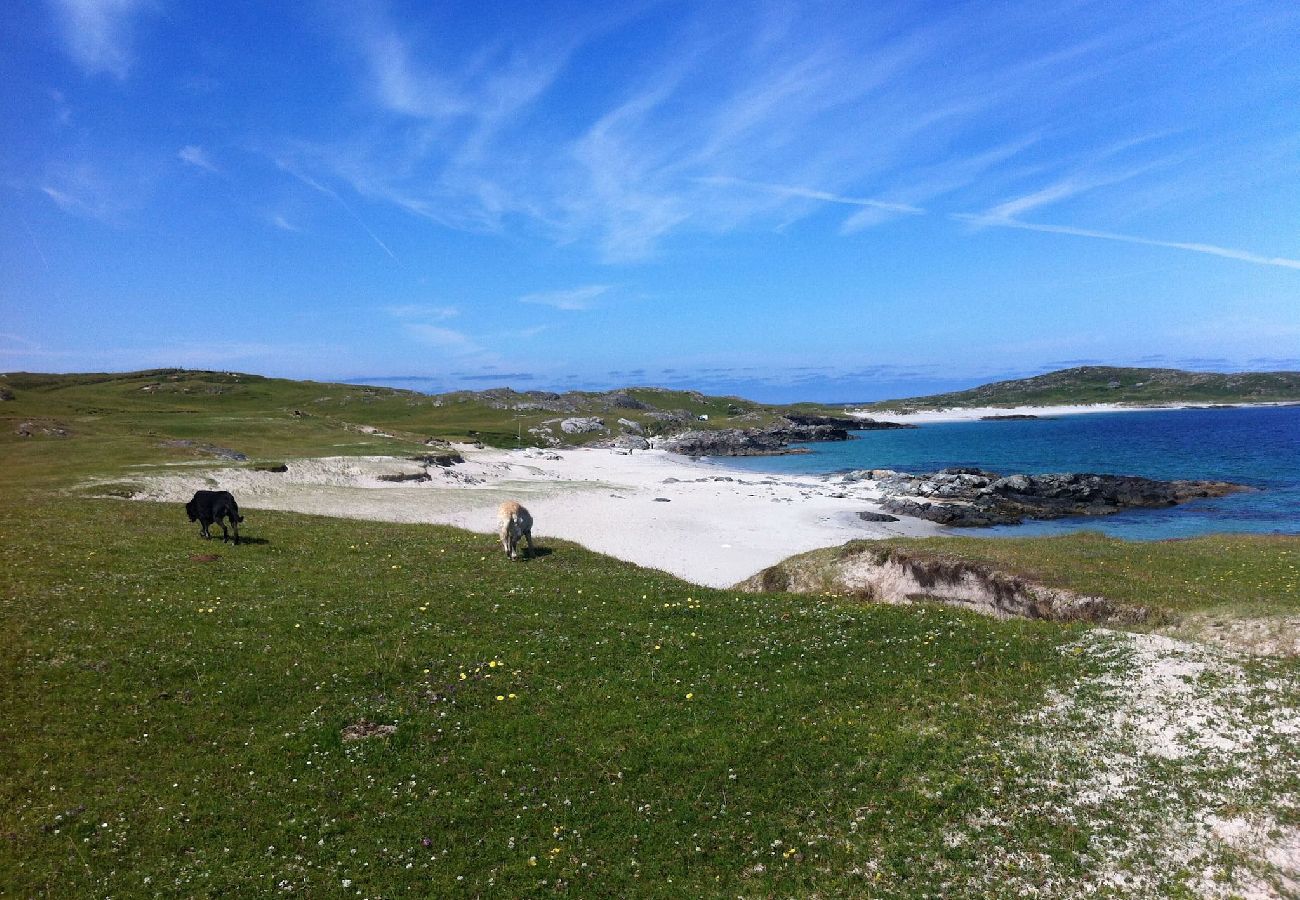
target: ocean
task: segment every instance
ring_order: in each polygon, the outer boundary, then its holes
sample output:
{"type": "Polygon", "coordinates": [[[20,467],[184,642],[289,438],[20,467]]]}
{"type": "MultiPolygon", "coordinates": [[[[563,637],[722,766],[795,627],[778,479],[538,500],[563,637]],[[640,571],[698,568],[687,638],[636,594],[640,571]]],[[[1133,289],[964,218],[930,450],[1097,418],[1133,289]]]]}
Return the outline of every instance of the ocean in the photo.
{"type": "Polygon", "coordinates": [[[1010,536],[1053,534],[1090,529],[1129,539],[1165,539],[1226,532],[1300,534],[1300,406],[1160,410],[1072,415],[1032,420],[977,421],[924,424],[916,429],[856,432],[854,441],[804,444],[810,453],[786,456],[718,459],[725,465],[759,472],[821,474],[868,468],[884,468],[917,473],[953,466],[974,466],[1006,475],[1018,473],[1085,472],[1132,475],[1163,479],[1216,479],[1250,485],[1255,491],[1163,509],[1133,510],[1110,516],[1026,522],[1022,525],[960,530],[966,534],[1010,536]]]}

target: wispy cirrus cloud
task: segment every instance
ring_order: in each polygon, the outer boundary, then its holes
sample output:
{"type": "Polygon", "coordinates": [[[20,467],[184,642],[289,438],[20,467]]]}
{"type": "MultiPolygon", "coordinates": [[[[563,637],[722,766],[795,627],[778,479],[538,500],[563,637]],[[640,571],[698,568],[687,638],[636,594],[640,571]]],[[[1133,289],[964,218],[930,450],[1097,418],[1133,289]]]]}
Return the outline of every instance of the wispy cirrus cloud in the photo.
{"type": "Polygon", "coordinates": [[[566,311],[582,311],[592,309],[597,299],[607,294],[611,289],[610,285],[597,284],[564,290],[531,293],[520,297],[519,302],[529,304],[543,305],[566,311]]]}
{"type": "Polygon", "coordinates": [[[90,162],[83,161],[72,163],[53,163],[48,166],[39,186],[39,190],[62,210],[71,214],[104,221],[112,221],[131,203],[126,191],[102,171],[101,167],[90,162]]]}
{"type": "Polygon", "coordinates": [[[300,171],[291,163],[282,159],[277,161],[278,167],[314,190],[333,199],[362,230],[371,238],[374,243],[396,262],[400,262],[397,256],[389,247],[374,231],[353,209],[338,192],[300,171]]]}
{"type": "Polygon", "coordinates": [[[190,165],[213,174],[219,174],[220,170],[211,160],[208,154],[202,147],[195,145],[186,145],[177,152],[177,158],[190,165]]]}
{"type": "Polygon", "coordinates": [[[954,213],[951,217],[956,220],[976,225],[1016,229],[1147,246],[1173,249],[1220,257],[1258,265],[1295,269],[1300,269],[1300,260],[1283,257],[1275,257],[1243,250],[1202,243],[1157,239],[1119,233],[1061,225],[1027,222],[1012,218],[998,216],[954,213]]]}
{"type": "MultiPolygon", "coordinates": [[[[372,108],[339,137],[296,142],[281,154],[298,174],[456,229],[485,232],[524,230],[560,243],[586,245],[604,263],[634,262],[653,257],[676,235],[784,228],[837,206],[849,209],[833,228],[844,237],[904,217],[983,209],[982,218],[1016,228],[1033,211],[1088,195],[1091,203],[1119,205],[1128,195],[1112,190],[1120,181],[1148,180],[1149,169],[1195,157],[1196,131],[1169,117],[1146,116],[1137,135],[1119,107],[1134,74],[1168,47],[1232,25],[1212,9],[1159,28],[1161,16],[1117,7],[1103,15],[1055,7],[953,9],[923,16],[859,5],[830,4],[794,17],[770,7],[740,20],[704,5],[670,17],[651,4],[618,20],[579,6],[562,17],[527,17],[502,26],[491,41],[453,47],[435,27],[399,20],[381,7],[344,8],[333,24],[358,73],[359,94],[372,108]],[[587,45],[652,19],[659,39],[616,74],[585,69],[587,45]],[[1171,151],[1164,161],[1144,159],[1154,148],[1171,151]],[[577,81],[592,86],[583,94],[571,93],[577,81]]],[[[1227,29],[1221,40],[1249,44],[1256,36],[1227,29]]]]}
{"type": "Polygon", "coordinates": [[[132,46],[133,30],[139,13],[151,5],[147,0],[48,0],[62,29],[66,52],[88,74],[108,74],[120,80],[127,78],[133,63],[132,46]]]}

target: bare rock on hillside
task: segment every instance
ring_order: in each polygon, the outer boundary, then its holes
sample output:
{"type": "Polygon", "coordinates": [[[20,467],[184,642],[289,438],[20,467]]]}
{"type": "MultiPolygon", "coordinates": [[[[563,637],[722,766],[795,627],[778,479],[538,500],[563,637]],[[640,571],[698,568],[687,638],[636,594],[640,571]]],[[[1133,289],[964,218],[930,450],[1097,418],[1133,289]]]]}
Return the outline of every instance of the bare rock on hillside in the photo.
{"type": "Polygon", "coordinates": [[[237,461],[247,461],[247,455],[238,451],[188,439],[174,439],[161,442],[159,447],[172,448],[191,449],[222,459],[237,461]]]}
{"type": "Polygon", "coordinates": [[[68,438],[72,432],[67,428],[59,423],[49,422],[28,421],[20,424],[15,430],[16,434],[23,437],[41,437],[68,438]]]}
{"type": "Polygon", "coordinates": [[[602,432],[608,430],[603,420],[596,417],[574,417],[562,420],[560,426],[562,431],[567,434],[576,434],[602,432]]]}

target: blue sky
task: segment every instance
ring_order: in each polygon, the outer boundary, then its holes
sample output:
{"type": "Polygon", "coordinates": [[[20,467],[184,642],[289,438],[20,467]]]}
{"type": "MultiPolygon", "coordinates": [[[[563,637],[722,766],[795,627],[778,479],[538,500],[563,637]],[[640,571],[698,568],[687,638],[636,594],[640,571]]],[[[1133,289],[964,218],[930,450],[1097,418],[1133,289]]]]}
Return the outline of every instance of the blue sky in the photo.
{"type": "Polygon", "coordinates": [[[98,371],[179,365],[331,380],[363,379],[436,390],[504,385],[545,390],[659,383],[773,400],[862,399],[913,394],[1085,363],[1225,369],[1300,369],[1300,6],[1278,2],[553,3],[199,3],[174,0],[53,0],[7,6],[0,36],[0,370],[98,371]]]}

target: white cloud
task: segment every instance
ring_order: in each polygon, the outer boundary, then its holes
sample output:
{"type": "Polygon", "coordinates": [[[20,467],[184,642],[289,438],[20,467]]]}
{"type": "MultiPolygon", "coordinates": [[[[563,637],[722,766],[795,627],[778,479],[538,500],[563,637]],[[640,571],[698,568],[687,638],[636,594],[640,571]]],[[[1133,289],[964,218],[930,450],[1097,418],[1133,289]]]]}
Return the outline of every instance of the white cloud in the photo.
{"type": "Polygon", "coordinates": [[[703,183],[721,186],[733,186],[751,188],[768,192],[781,196],[817,200],[830,203],[862,207],[882,212],[912,214],[923,214],[925,210],[909,204],[897,203],[878,199],[847,196],[827,191],[810,188],[776,184],[769,184],[728,177],[716,176],[698,179],[703,183]]]}
{"type": "Polygon", "coordinates": [[[1300,269],[1300,260],[1281,257],[1272,257],[1247,251],[1199,243],[1154,239],[1103,231],[1065,226],[1025,222],[1011,218],[965,214],[953,214],[950,218],[976,225],[1002,227],[1141,245],[1176,249],[1226,258],[1259,265],[1296,269],[1300,269]]]}
{"type": "Polygon", "coordinates": [[[1066,179],[1036,192],[1007,201],[993,208],[987,213],[987,217],[993,219],[1010,219],[1044,205],[1066,199],[1080,192],[1084,187],[1070,179],[1066,179]]]}
{"type": "Polygon", "coordinates": [[[479,353],[483,350],[473,339],[461,332],[451,329],[425,323],[407,323],[402,327],[411,336],[421,342],[458,355],[467,355],[479,353]]]}
{"type": "Polygon", "coordinates": [[[50,164],[39,189],[65,212],[85,216],[103,221],[111,221],[130,204],[126,190],[105,178],[98,166],[83,162],[70,164],[60,163],[50,164]]]}
{"type": "Polygon", "coordinates": [[[202,147],[195,145],[188,145],[178,150],[177,157],[186,163],[214,174],[218,174],[219,170],[210,159],[202,147]]]}
{"type": "Polygon", "coordinates": [[[456,307],[448,306],[433,306],[418,304],[404,304],[385,307],[385,311],[393,317],[404,320],[421,319],[428,321],[436,321],[449,319],[457,316],[461,313],[456,307]]]}
{"type": "Polygon", "coordinates": [[[133,63],[131,48],[131,28],[137,13],[146,6],[146,0],[50,0],[64,30],[64,38],[67,52],[87,74],[108,74],[120,79],[126,78],[133,63]]]}
{"type": "Polygon", "coordinates": [[[300,233],[302,229],[286,219],[282,214],[272,214],[269,218],[270,223],[277,228],[289,232],[296,233],[300,233]]]}
{"type": "Polygon", "coordinates": [[[611,289],[611,285],[590,285],[583,287],[565,290],[532,293],[519,297],[519,302],[524,303],[550,306],[560,310],[571,311],[590,310],[593,306],[595,300],[605,294],[611,289]]]}

